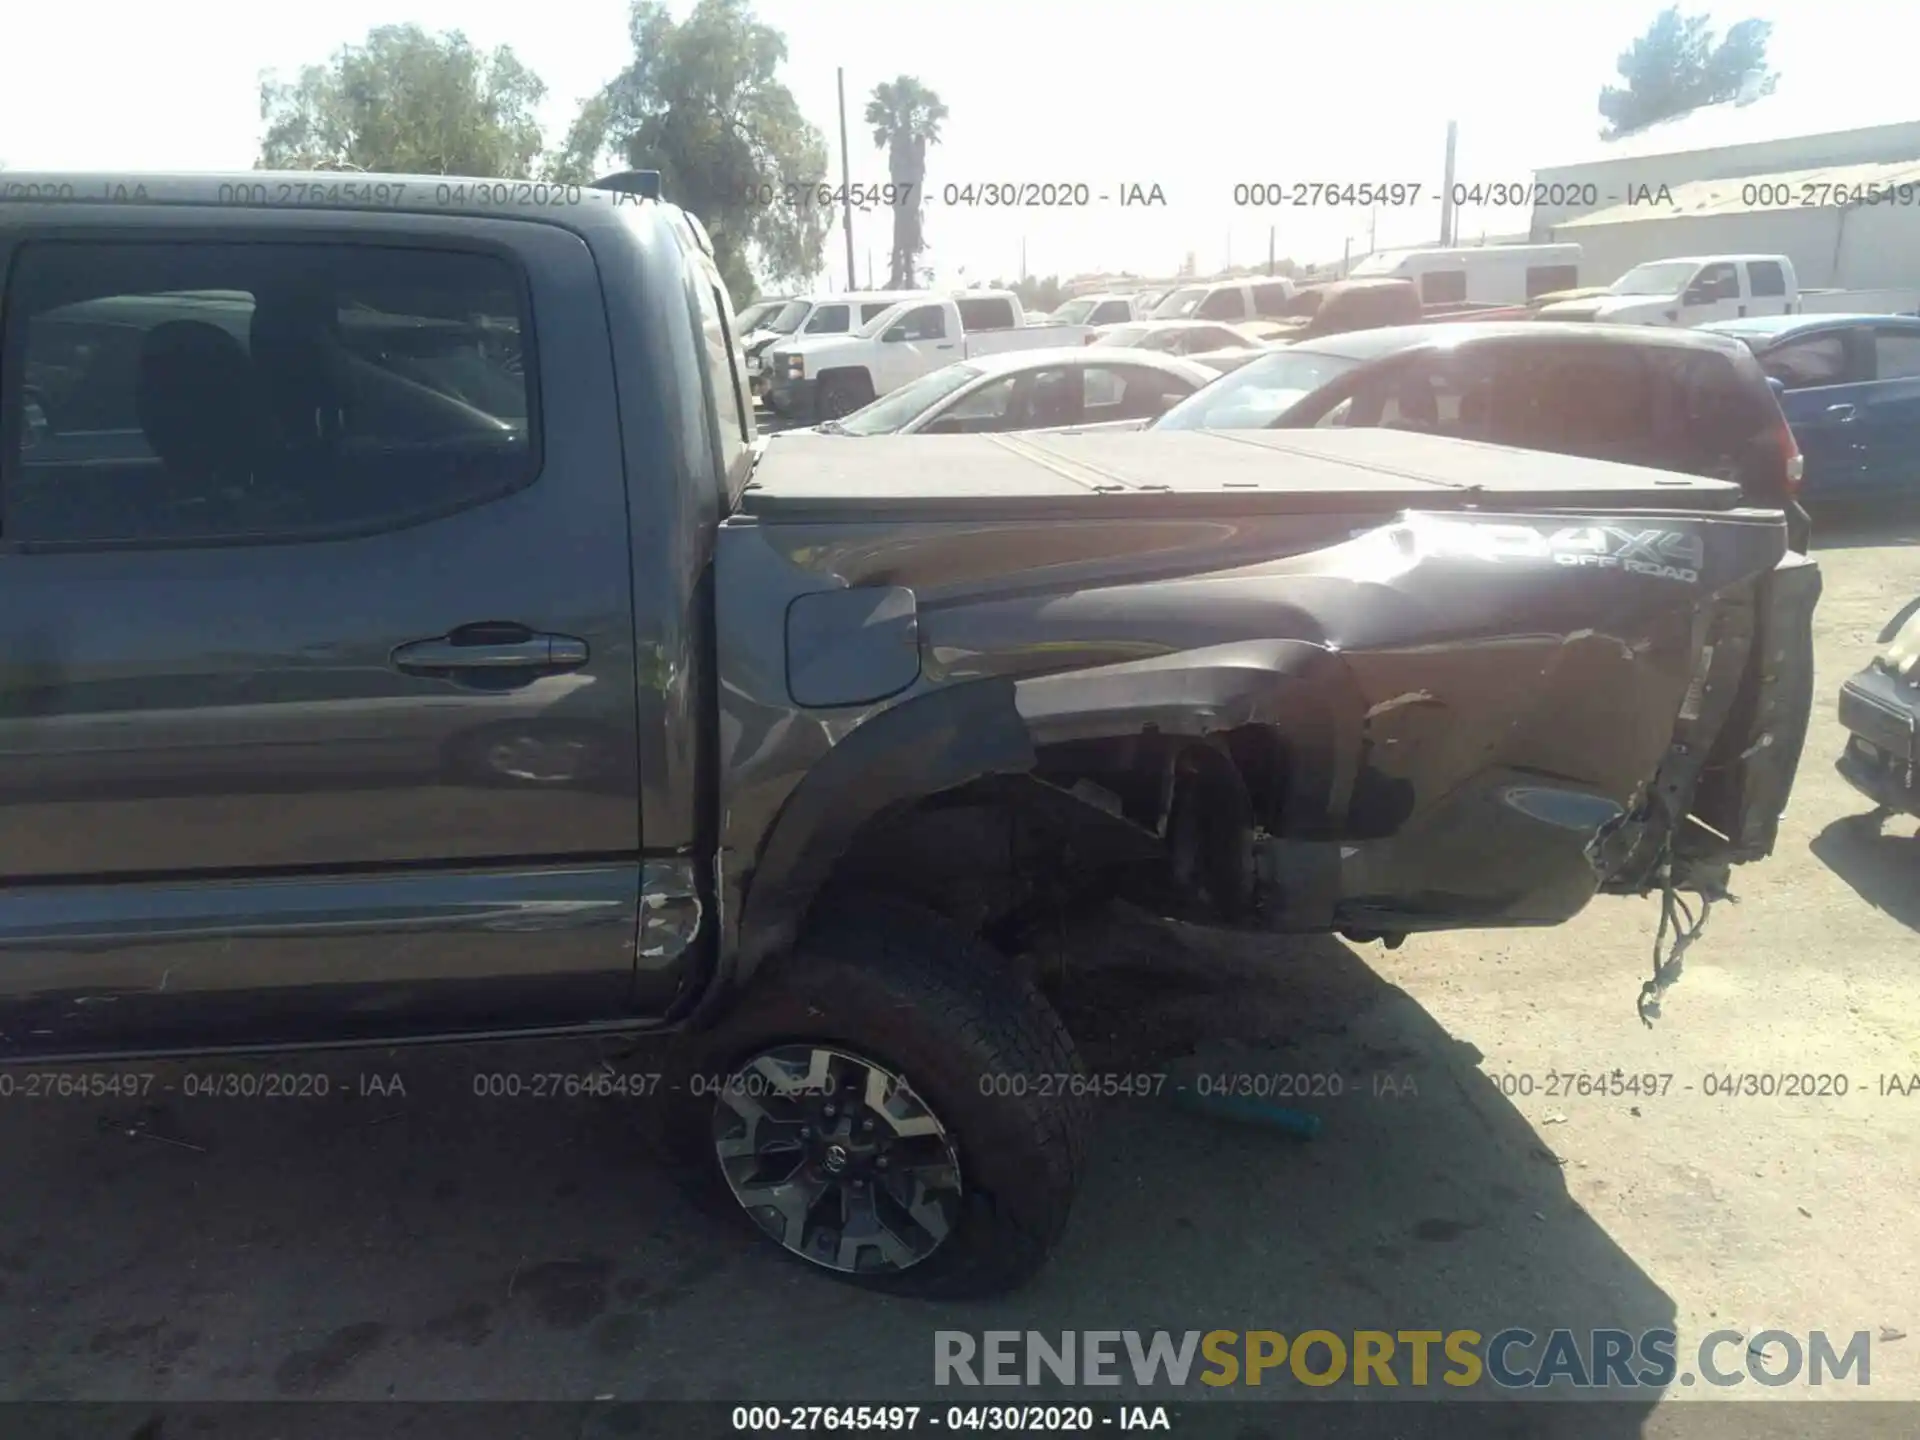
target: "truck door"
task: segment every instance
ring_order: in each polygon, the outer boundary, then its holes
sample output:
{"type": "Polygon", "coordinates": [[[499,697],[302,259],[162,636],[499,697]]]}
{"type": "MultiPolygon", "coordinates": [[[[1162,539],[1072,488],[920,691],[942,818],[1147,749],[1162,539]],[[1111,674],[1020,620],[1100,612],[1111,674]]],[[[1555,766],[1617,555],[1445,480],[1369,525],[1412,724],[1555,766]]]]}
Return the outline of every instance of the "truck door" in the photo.
{"type": "Polygon", "coordinates": [[[639,867],[636,690],[625,494],[607,325],[586,243],[558,227],[450,216],[357,215],[347,240],[339,216],[271,214],[194,238],[192,207],[156,207],[128,223],[0,248],[7,279],[0,409],[0,936],[0,1045],[13,1054],[449,1033],[617,1017],[632,1001],[639,867]]]}
{"type": "Polygon", "coordinates": [[[1780,404],[1803,456],[1802,498],[1813,502],[1856,492],[1865,478],[1865,429],[1860,422],[1866,381],[1872,374],[1872,354],[1866,337],[1842,325],[1791,337],[1757,356],[1764,371],[1785,385],[1780,404]]]}
{"type": "Polygon", "coordinates": [[[906,312],[882,336],[883,343],[875,348],[873,381],[878,396],[964,357],[957,326],[949,322],[950,306],[934,303],[914,307],[906,312]]]}
{"type": "Polygon", "coordinates": [[[1730,261],[1721,261],[1702,266],[1681,296],[1678,325],[1690,327],[1713,321],[1738,318],[1746,301],[1740,264],[1730,261]]]}
{"type": "Polygon", "coordinates": [[[1873,357],[1873,379],[1860,387],[1856,420],[1862,431],[1863,459],[1861,489],[1910,496],[1920,493],[1920,326],[1883,322],[1868,327],[1873,357]]]}

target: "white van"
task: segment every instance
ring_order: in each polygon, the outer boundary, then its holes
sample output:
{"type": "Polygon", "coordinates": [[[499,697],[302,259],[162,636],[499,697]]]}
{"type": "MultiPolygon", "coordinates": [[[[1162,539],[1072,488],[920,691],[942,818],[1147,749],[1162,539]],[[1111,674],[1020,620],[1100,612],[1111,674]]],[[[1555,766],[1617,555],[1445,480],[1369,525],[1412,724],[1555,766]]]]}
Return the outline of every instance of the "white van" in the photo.
{"type": "Polygon", "coordinates": [[[1494,245],[1476,247],[1418,249],[1372,254],[1353,266],[1349,278],[1405,278],[1417,283],[1422,304],[1522,305],[1540,295],[1578,287],[1582,247],[1570,244],[1494,245]]]}

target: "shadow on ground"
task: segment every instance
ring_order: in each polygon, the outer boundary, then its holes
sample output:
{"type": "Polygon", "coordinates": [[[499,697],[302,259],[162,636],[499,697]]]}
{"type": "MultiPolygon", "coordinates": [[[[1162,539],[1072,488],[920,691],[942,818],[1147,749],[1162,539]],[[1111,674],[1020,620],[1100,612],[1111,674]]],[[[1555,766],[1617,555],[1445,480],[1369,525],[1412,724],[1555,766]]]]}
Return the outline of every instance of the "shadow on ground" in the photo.
{"type": "Polygon", "coordinates": [[[1812,549],[1815,554],[1824,551],[1920,544],[1920,503],[1902,502],[1827,504],[1812,515],[1812,549]]]}
{"type": "MultiPolygon", "coordinates": [[[[1568,1196],[1558,1158],[1477,1068],[1478,1057],[1343,944],[1214,935],[1115,912],[1077,937],[1056,973],[1059,998],[1095,1071],[1302,1077],[1325,1131],[1313,1142],[1185,1114],[1157,1098],[1105,1101],[1090,1173],[1064,1247],[1033,1286],[997,1301],[946,1307],[867,1296],[773,1253],[732,1215],[698,1209],[634,1141],[647,1099],[494,1098],[489,1077],[590,1072],[604,1052],[587,1044],[374,1052],[196,1068],[278,1080],[306,1097],[190,1098],[182,1065],[126,1067],[156,1076],[144,1097],[46,1100],[0,1107],[0,1145],[14,1160],[0,1206],[0,1398],[114,1401],[326,1399],[981,1401],[1145,1398],[1130,1385],[1097,1394],[935,1389],[936,1329],[1332,1330],[1662,1329],[1675,1317],[1669,1299],[1568,1196]]],[[[1273,1371],[1261,1389],[1177,1391],[1183,1400],[1353,1399],[1349,1386],[1312,1391],[1273,1371]]],[[[1586,1410],[1580,1435],[1640,1435],[1644,1404],[1586,1410]]],[[[1248,1081],[1274,1095],[1300,1081],[1248,1081]]]]}
{"type": "Polygon", "coordinates": [[[1883,820],[1869,813],[1846,817],[1829,823],[1809,845],[1815,856],[1867,902],[1914,930],[1920,930],[1920,835],[1915,834],[1915,820],[1900,815],[1883,820]]]}

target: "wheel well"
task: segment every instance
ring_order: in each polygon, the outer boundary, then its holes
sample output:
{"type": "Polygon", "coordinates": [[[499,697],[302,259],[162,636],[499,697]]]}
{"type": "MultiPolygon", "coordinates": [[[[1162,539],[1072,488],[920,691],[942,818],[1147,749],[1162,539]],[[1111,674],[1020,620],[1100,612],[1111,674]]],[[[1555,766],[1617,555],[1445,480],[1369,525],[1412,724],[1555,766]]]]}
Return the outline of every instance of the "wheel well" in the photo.
{"type": "Polygon", "coordinates": [[[1254,903],[1253,842],[1256,832],[1278,829],[1288,803],[1292,764],[1284,735],[1269,726],[1252,725],[1203,737],[1175,737],[1153,731],[1042,747],[1031,772],[981,777],[878,813],[859,829],[821,892],[823,896],[855,888],[895,893],[989,935],[1018,928],[1029,919],[1124,893],[1155,900],[1170,912],[1188,910],[1217,917],[1241,915],[1254,903]]]}
{"type": "Polygon", "coordinates": [[[873,384],[870,372],[865,367],[842,367],[824,370],[817,376],[816,384],[823,388],[831,381],[851,381],[861,388],[870,396],[873,392],[873,384]]]}

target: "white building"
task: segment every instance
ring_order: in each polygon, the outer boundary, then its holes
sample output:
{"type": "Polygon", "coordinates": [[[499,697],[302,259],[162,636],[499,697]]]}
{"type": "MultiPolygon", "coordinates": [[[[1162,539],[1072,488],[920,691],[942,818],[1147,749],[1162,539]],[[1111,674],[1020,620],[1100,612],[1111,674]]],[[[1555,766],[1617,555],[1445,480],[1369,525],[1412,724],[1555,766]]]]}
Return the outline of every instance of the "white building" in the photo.
{"type": "Polygon", "coordinates": [[[1703,108],[1612,142],[1597,142],[1586,154],[1535,172],[1541,203],[1532,211],[1532,238],[1582,244],[1581,283],[1606,284],[1637,263],[1669,256],[1723,253],[1785,253],[1805,286],[1868,288],[1920,286],[1920,117],[1920,91],[1894,97],[1867,89],[1845,114],[1828,97],[1816,107],[1784,84],[1774,95],[1703,108]]]}

